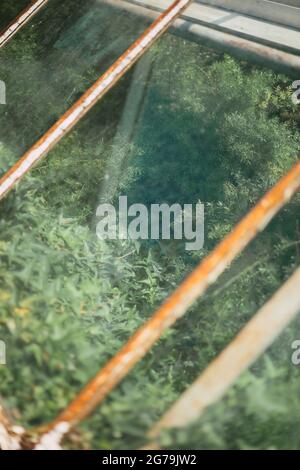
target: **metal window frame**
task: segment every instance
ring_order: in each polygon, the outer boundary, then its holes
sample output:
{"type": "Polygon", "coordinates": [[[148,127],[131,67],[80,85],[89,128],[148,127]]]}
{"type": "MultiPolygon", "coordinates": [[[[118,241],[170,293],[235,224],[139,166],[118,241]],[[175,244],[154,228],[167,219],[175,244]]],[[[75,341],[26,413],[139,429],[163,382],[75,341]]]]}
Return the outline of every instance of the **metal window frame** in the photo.
{"type": "MultiPolygon", "coordinates": [[[[66,433],[91,413],[130,371],[133,367],[148,351],[160,337],[165,330],[172,326],[207,289],[210,285],[214,283],[232,261],[266,226],[278,212],[300,188],[300,160],[257,204],[198,266],[152,316],[129,340],[120,350],[98,373],[74,399],[66,409],[52,422],[39,430],[40,438],[37,448],[41,448],[42,444],[55,437],[58,446],[66,433]]],[[[170,26],[174,21],[193,0],[176,0],[145,32],[70,109],[20,160],[0,181],[0,198],[4,197],[29,170],[35,164],[48,153],[51,148],[103,97],[170,26]]],[[[4,437],[12,447],[19,448],[26,432],[6,423],[3,412],[0,415],[0,431],[4,431],[4,437]],[[14,432],[13,437],[8,431],[14,432]]],[[[276,324],[278,334],[286,325],[288,321],[281,321],[280,325],[276,324]]],[[[285,285],[280,291],[284,293],[282,299],[286,297],[285,285]]],[[[268,345],[275,339],[276,334],[269,338],[268,345]]],[[[255,357],[264,350],[261,346],[255,357]]],[[[249,332],[250,327],[248,323],[244,329],[249,332]]],[[[33,3],[46,3],[46,1],[33,3]]]]}

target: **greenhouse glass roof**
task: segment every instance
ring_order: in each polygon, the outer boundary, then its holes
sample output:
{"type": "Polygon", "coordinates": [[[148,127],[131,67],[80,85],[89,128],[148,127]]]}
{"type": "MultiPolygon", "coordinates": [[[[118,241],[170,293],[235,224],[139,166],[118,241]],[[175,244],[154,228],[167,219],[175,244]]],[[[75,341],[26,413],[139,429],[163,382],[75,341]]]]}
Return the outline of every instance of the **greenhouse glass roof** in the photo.
{"type": "MultiPolygon", "coordinates": [[[[0,49],[0,91],[3,95],[0,110],[1,227],[0,250],[0,392],[11,415],[0,438],[0,447],[23,446],[13,431],[14,422],[27,431],[30,445],[38,448],[131,449],[158,444],[165,449],[242,448],[300,448],[299,432],[285,432],[299,412],[297,354],[300,301],[298,292],[299,272],[299,186],[300,110],[295,73],[300,47],[276,49],[272,41],[258,45],[259,64],[249,52],[250,35],[238,36],[241,42],[236,51],[214,47],[193,30],[186,34],[182,21],[192,22],[188,0],[162,2],[166,10],[153,4],[145,14],[145,2],[133,1],[128,8],[116,6],[114,1],[49,0],[22,22],[16,20],[17,30],[0,49]],[[79,438],[70,432],[76,425],[79,438]],[[52,439],[52,430],[58,432],[55,443],[52,439]],[[272,50],[265,64],[261,58],[272,50]],[[231,343],[244,327],[246,332],[231,343]]],[[[18,1],[13,7],[6,1],[0,7],[1,29],[11,22],[29,2],[18,1]]],[[[201,2],[212,16],[221,2],[201,2]]],[[[211,35],[235,33],[218,25],[211,35]]],[[[194,25],[210,28],[202,20],[194,25]]],[[[4,420],[0,403],[0,425],[4,420]]]]}

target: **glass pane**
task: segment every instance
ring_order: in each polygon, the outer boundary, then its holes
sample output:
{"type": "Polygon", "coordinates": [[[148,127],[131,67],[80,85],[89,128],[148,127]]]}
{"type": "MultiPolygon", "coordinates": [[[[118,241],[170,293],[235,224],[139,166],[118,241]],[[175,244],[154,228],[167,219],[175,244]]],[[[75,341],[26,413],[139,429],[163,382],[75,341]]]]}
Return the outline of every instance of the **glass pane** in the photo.
{"type": "Polygon", "coordinates": [[[16,160],[40,137],[127,48],[145,29],[148,22],[119,9],[111,7],[102,1],[89,0],[85,2],[78,0],[68,0],[64,2],[57,0],[50,0],[47,6],[38,13],[29,24],[24,27],[13,40],[0,51],[0,78],[6,85],[6,106],[0,108],[0,141],[9,146],[16,160]]]}
{"type": "MultiPolygon", "coordinates": [[[[3,368],[1,392],[18,420],[29,426],[47,422],[66,406],[78,391],[124,343],[186,276],[293,163],[300,147],[299,110],[291,101],[291,78],[241,62],[172,34],[166,34],[122,81],[113,89],[19,186],[1,205],[1,244],[0,337],[7,342],[7,367],[3,368]],[[174,239],[172,229],[169,239],[162,239],[161,226],[158,238],[130,239],[101,239],[99,205],[111,203],[118,213],[120,196],[127,196],[128,208],[141,203],[147,212],[145,231],[152,226],[151,205],[193,204],[194,224],[196,203],[204,203],[204,225],[197,225],[198,239],[174,239]],[[186,243],[199,242],[193,249],[187,249],[186,243]]],[[[136,448],[144,443],[149,428],[278,288],[299,263],[299,197],[296,197],[207,293],[164,337],[111,395],[68,441],[66,446],[111,449],[136,448]]],[[[259,387],[268,387],[270,375],[259,364],[252,369],[259,379],[249,409],[240,414],[240,400],[234,399],[230,406],[231,439],[222,447],[243,446],[234,439],[235,425],[246,431],[248,413],[256,419],[266,402],[260,402],[259,387]]],[[[290,362],[285,360],[290,351],[290,341],[282,343],[283,356],[277,346],[270,353],[270,374],[278,368],[279,395],[286,401],[288,383],[295,389],[296,380],[289,378],[290,362]]],[[[33,96],[28,84],[27,104],[43,123],[54,116],[50,98],[43,102],[33,96]]],[[[80,92],[90,83],[83,70],[90,57],[87,51],[80,53],[82,41],[75,48],[80,56],[75,83],[80,92]]],[[[269,445],[283,449],[289,437],[285,432],[285,417],[277,419],[278,435],[269,434],[272,422],[268,421],[269,445]]],[[[196,444],[199,448],[215,445],[209,432],[217,424],[213,414],[196,444]]],[[[181,438],[165,435],[164,446],[194,446],[194,436],[189,432],[181,438]]],[[[0,156],[7,166],[15,160],[16,150],[6,140],[2,146],[0,156]]],[[[71,26],[54,43],[66,49],[75,36],[71,26]]],[[[30,118],[21,137],[25,141],[33,128],[41,130],[30,118]]],[[[294,400],[289,406],[289,417],[299,413],[299,401],[294,400]]],[[[64,90],[50,89],[61,107],[64,90]]],[[[117,58],[110,51],[100,66],[117,58]]],[[[68,76],[67,71],[55,69],[54,76],[68,76]]],[[[296,337],[297,329],[294,324],[288,334],[296,337]]],[[[133,24],[140,26],[141,18],[132,17],[133,24]]],[[[73,83],[73,71],[63,84],[73,83]]],[[[166,228],[175,228],[172,217],[166,228]]],[[[52,41],[40,47],[52,48],[52,41]]],[[[10,135],[14,143],[20,136],[10,135]]],[[[122,21],[115,32],[118,38],[122,21]]],[[[13,62],[16,52],[10,49],[13,62]]],[[[84,26],[78,21],[78,32],[84,26]]],[[[299,425],[293,424],[299,436],[299,425]]],[[[254,442],[245,439],[247,446],[254,442]]]]}

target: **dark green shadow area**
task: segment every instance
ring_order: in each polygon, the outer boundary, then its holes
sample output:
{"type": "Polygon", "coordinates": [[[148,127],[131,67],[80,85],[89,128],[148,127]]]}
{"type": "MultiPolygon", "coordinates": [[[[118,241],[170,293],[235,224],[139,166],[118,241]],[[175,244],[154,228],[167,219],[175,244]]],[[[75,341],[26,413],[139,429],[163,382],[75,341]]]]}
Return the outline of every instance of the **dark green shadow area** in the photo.
{"type": "Polygon", "coordinates": [[[0,30],[4,29],[16,16],[30,4],[30,0],[15,0],[12,2],[1,2],[0,9],[0,30]]]}

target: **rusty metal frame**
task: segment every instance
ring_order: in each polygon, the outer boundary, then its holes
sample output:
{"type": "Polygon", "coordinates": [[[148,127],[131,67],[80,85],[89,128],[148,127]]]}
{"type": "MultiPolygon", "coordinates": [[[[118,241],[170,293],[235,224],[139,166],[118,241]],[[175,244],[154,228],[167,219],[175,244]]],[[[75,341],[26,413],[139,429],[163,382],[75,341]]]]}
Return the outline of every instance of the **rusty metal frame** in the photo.
{"type": "Polygon", "coordinates": [[[30,3],[11,23],[0,32],[0,48],[1,48],[14,37],[15,34],[28,22],[47,4],[49,0],[35,0],[30,3]]]}
{"type": "Polygon", "coordinates": [[[175,0],[169,8],[162,14],[158,18],[127,50],[84,94],[23,156],[0,180],[0,200],[15,186],[17,182],[25,176],[33,166],[43,158],[78,122],[125,74],[137,61],[159,38],[171,25],[174,21],[187,7],[194,0],[175,0]]]}
{"type": "Polygon", "coordinates": [[[148,444],[147,448],[157,448],[156,440],[163,429],[172,428],[178,428],[187,426],[199,418],[208,407],[222,398],[230,386],[234,384],[241,374],[255,362],[265,351],[296,316],[300,311],[300,268],[298,268],[279,290],[275,294],[256,314],[246,325],[235,338],[222,352],[204,371],[199,377],[181,396],[152,429],[149,435],[154,441],[148,444]]]}
{"type": "Polygon", "coordinates": [[[181,317],[185,314],[188,309],[217,279],[233,260],[250,242],[259,232],[263,230],[275,215],[290,199],[300,188],[300,160],[295,165],[259,202],[235,227],[230,233],[198,266],[154,314],[131,338],[120,350],[98,373],[84,388],[64,411],[52,422],[42,430],[46,435],[64,426],[67,432],[91,413],[130,371],[137,362],[142,359],[163,333],[181,317]]]}

